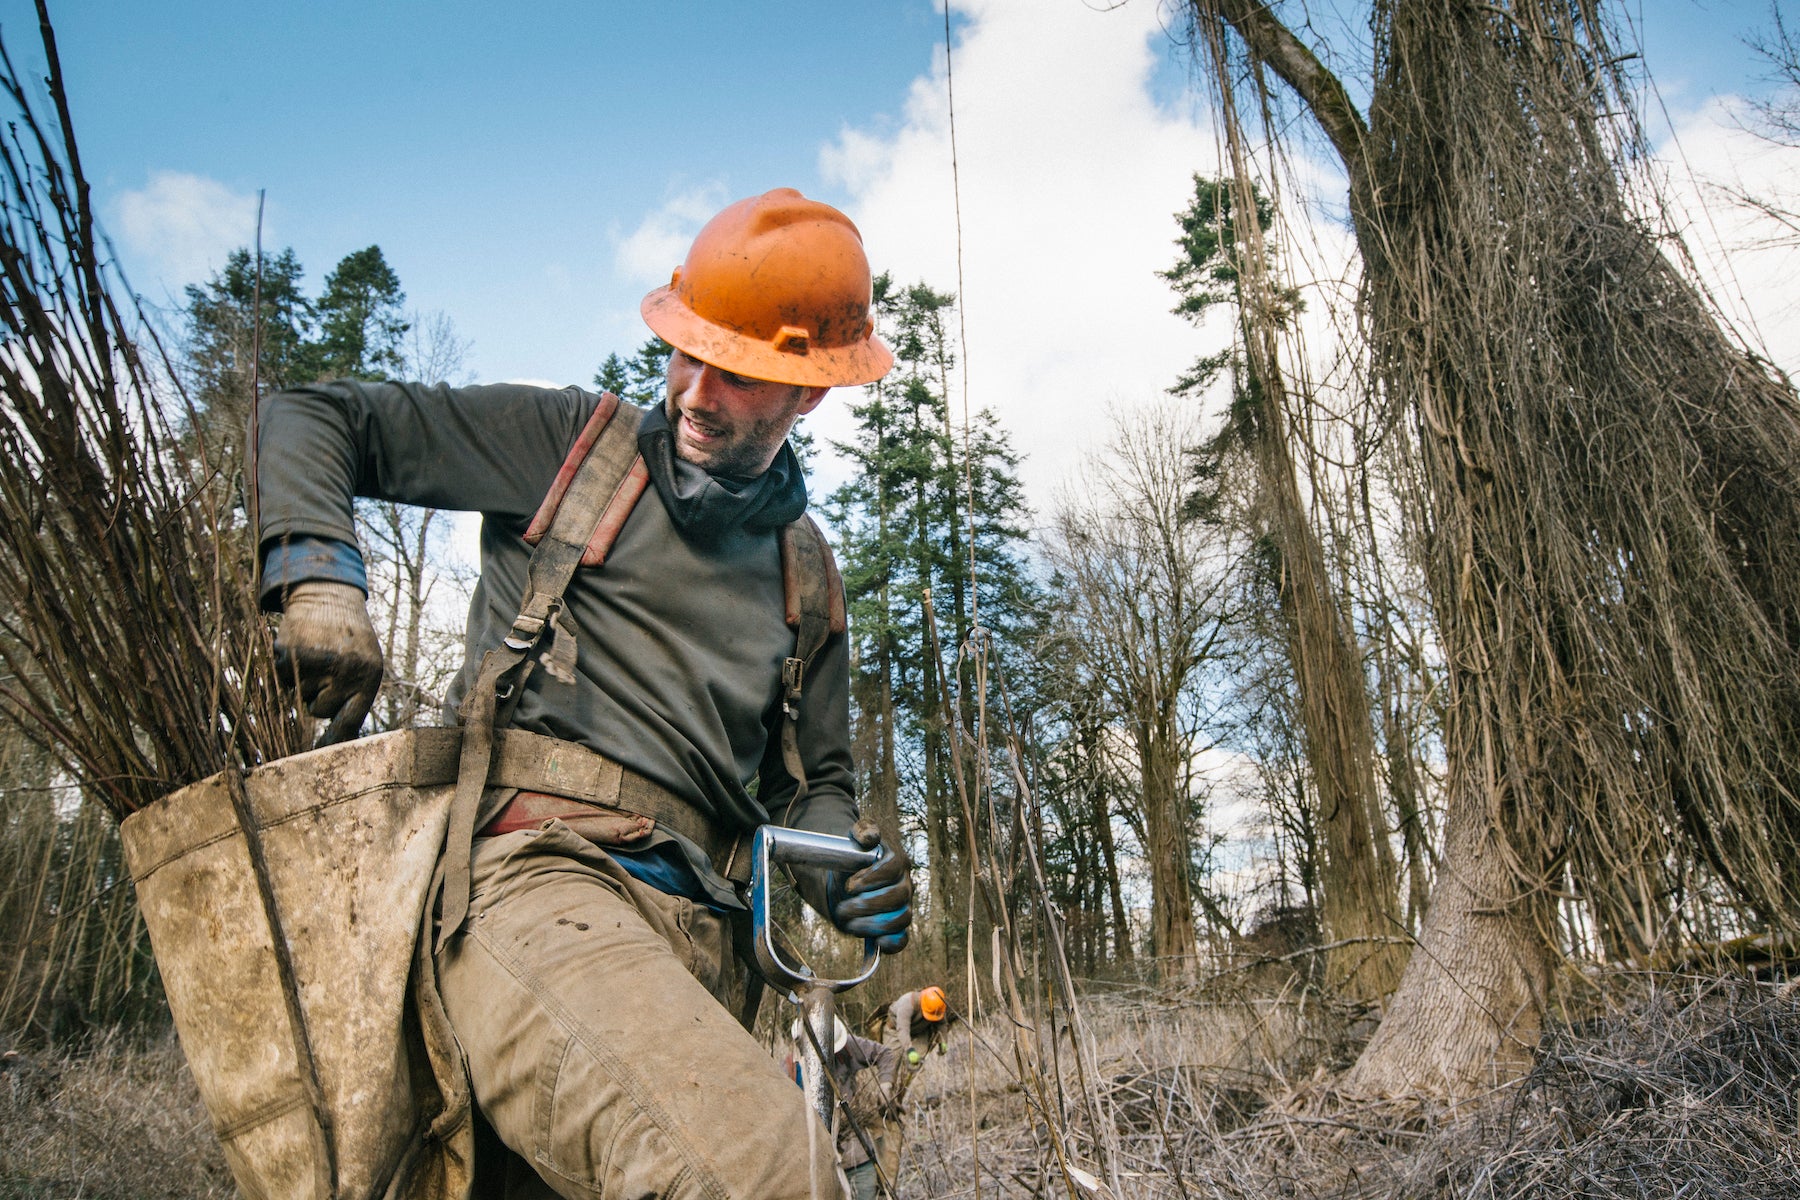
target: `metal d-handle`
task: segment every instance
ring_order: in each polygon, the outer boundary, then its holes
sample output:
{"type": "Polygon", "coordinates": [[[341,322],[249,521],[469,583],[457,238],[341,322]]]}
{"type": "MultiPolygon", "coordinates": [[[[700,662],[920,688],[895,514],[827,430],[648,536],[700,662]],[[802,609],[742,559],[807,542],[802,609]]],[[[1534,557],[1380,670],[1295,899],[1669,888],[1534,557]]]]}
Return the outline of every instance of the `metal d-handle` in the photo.
{"type": "Polygon", "coordinates": [[[770,915],[770,878],[775,865],[810,866],[853,872],[878,861],[879,851],[863,848],[851,839],[765,824],[756,830],[752,850],[751,905],[755,957],[762,975],[773,986],[793,992],[816,988],[832,992],[844,991],[870,978],[879,963],[880,951],[874,938],[864,938],[864,958],[861,970],[854,977],[843,979],[821,979],[805,963],[789,964],[776,947],[770,915]]]}

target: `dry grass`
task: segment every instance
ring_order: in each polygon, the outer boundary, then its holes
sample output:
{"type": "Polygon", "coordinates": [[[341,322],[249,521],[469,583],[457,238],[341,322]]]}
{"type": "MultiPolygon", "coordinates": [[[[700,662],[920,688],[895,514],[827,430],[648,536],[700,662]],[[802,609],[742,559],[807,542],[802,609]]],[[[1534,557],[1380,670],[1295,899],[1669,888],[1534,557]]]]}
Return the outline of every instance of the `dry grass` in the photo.
{"type": "MultiPolygon", "coordinates": [[[[1213,997],[1135,991],[1088,996],[1086,1011],[1102,1079],[1099,1092],[1117,1141],[1119,1200],[1273,1200],[1289,1196],[1339,1200],[1681,1200],[1715,1197],[1775,1200],[1800,1193],[1800,1001],[1795,990],[1737,978],[1637,976],[1615,983],[1603,1015],[1549,1032],[1528,1077],[1454,1109],[1415,1098],[1349,1100],[1332,1088],[1333,1069],[1354,1052],[1358,1026],[1299,998],[1213,997]]],[[[91,1200],[233,1196],[228,1175],[176,1045],[169,1037],[144,1047],[117,1038],[64,1057],[22,1053],[0,1057],[0,1200],[91,1200]]],[[[954,1030],[945,1055],[931,1057],[910,1091],[899,1195],[905,1200],[969,1196],[1006,1197],[1070,1197],[1047,1126],[1014,1073],[1010,1031],[1000,1018],[980,1018],[954,1030]]],[[[1053,1068],[1046,1095],[1063,1097],[1056,1127],[1084,1129],[1073,1080],[1057,1081],[1053,1068]]],[[[1104,1175],[1078,1156],[1073,1165],[1104,1175]]]]}
{"type": "Polygon", "coordinates": [[[203,1200],[236,1196],[211,1127],[172,1035],[145,1046],[107,1038],[85,1052],[56,1055],[8,1051],[0,1062],[0,1200],[147,1200],[164,1197],[203,1200]]]}
{"type": "MultiPolygon", "coordinates": [[[[1420,1098],[1350,1099],[1334,1091],[1329,1065],[1354,1048],[1355,1027],[1290,1002],[1101,1002],[1090,1013],[1118,1154],[1120,1197],[1253,1200],[1306,1196],[1339,1200],[1654,1200],[1725,1196],[1767,1200],[1800,1194],[1800,998],[1775,986],[1738,979],[1636,977],[1620,984],[1602,1017],[1555,1029],[1544,1038],[1535,1068],[1525,1079],[1453,1109],[1420,1098]]],[[[899,1194],[906,1200],[974,1195],[977,1173],[983,1196],[1087,1196],[1062,1178],[1046,1128],[1010,1075],[1006,1032],[997,1021],[977,1021],[973,1037],[959,1030],[946,1056],[934,1059],[913,1088],[899,1194]]],[[[1066,1113],[1058,1125],[1080,1128],[1080,1118],[1066,1113]]],[[[1104,1177],[1093,1161],[1076,1165],[1104,1177]]]]}

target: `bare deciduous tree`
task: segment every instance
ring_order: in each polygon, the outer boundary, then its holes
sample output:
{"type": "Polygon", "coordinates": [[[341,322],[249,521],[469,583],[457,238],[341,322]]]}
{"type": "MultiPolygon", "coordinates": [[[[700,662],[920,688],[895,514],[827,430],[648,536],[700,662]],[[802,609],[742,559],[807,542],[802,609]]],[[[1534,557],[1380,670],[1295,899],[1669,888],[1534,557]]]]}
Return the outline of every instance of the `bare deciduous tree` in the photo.
{"type": "MultiPolygon", "coordinates": [[[[437,722],[443,694],[462,664],[461,616],[466,609],[473,579],[446,566],[448,522],[443,512],[382,501],[364,501],[357,504],[358,533],[370,573],[372,614],[382,632],[387,669],[373,719],[379,729],[396,729],[437,722]]],[[[462,384],[468,381],[467,359],[473,343],[459,335],[451,319],[441,311],[409,314],[402,352],[405,375],[422,382],[462,384]]]]}
{"type": "Polygon", "coordinates": [[[1048,538],[1047,555],[1065,580],[1076,634],[1068,643],[1087,658],[1092,678],[1104,689],[1134,756],[1152,897],[1151,949],[1170,974],[1188,974],[1194,970],[1197,935],[1191,882],[1195,755],[1198,751],[1198,707],[1191,684],[1220,639],[1224,615],[1219,606],[1225,578],[1203,528],[1182,519],[1188,479],[1184,448],[1198,437],[1194,417],[1164,401],[1128,419],[1117,419],[1108,453],[1089,464],[1081,493],[1060,500],[1048,538]]]}

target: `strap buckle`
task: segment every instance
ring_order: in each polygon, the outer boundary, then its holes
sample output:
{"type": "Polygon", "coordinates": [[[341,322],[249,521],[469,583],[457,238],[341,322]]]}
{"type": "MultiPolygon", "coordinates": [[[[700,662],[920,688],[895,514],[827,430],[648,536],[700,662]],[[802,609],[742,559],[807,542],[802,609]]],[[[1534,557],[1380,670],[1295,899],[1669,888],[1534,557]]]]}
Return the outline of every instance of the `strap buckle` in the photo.
{"type": "Polygon", "coordinates": [[[564,607],[562,599],[558,596],[545,596],[541,593],[533,593],[527,599],[502,644],[508,649],[520,653],[530,650],[541,637],[546,626],[552,624],[564,607]]]}
{"type": "Polygon", "coordinates": [[[783,660],[781,675],[783,690],[783,711],[789,720],[798,721],[798,703],[801,698],[803,677],[806,665],[805,660],[795,657],[788,657],[783,660]]]}
{"type": "Polygon", "coordinates": [[[508,635],[503,640],[503,645],[512,651],[521,652],[529,650],[541,634],[545,624],[543,619],[521,615],[515,622],[508,635]]]}

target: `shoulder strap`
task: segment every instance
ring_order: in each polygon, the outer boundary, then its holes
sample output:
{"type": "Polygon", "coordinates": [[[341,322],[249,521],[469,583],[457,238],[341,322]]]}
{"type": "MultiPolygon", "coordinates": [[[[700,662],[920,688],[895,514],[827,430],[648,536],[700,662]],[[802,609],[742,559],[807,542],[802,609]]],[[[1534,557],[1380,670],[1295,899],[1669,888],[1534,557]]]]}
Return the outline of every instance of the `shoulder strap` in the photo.
{"type": "Polygon", "coordinates": [[[603,563],[623,524],[649,483],[648,469],[635,448],[642,410],[620,403],[617,397],[606,392],[570,451],[523,538],[534,547],[560,526],[579,538],[585,533],[579,565],[588,568],[603,563]]]}
{"type": "Polygon", "coordinates": [[[804,515],[780,531],[781,559],[787,624],[796,631],[795,653],[784,661],[782,672],[784,718],[780,738],[784,766],[796,783],[795,802],[805,797],[808,785],[798,745],[798,722],[804,677],[814,658],[832,634],[842,634],[847,628],[843,585],[828,543],[811,516],[804,515]]]}
{"type": "Polygon", "coordinates": [[[476,680],[466,695],[461,716],[464,730],[458,776],[439,873],[442,888],[437,950],[460,925],[468,910],[470,847],[492,760],[495,728],[509,719],[511,706],[538,660],[553,677],[572,681],[576,655],[575,636],[561,621],[562,596],[577,566],[601,563],[649,479],[635,446],[640,412],[607,392],[579,436],[525,537],[536,545],[530,559],[524,601],[507,638],[484,656],[476,680]]]}

